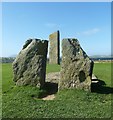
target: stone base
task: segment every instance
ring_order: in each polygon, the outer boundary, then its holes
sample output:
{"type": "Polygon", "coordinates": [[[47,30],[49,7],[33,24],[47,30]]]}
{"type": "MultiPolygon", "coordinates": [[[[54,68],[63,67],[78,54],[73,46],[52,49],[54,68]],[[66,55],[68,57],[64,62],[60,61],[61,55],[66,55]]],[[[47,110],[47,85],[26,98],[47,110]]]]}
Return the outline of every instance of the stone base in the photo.
{"type": "MultiPolygon", "coordinates": [[[[58,85],[59,90],[60,88],[59,89],[60,76],[60,72],[54,72],[46,74],[46,82],[57,83],[58,85]]],[[[76,89],[74,88],[79,89],[84,89],[87,91],[88,88],[86,87],[86,90],[84,86],[85,86],[84,83],[83,85],[80,86],[79,84],[78,87],[71,87],[71,89],[76,89]]],[[[97,78],[93,73],[92,76],[91,81],[92,79],[91,83],[92,83],[96,82],[94,80],[98,79],[97,78]]],[[[90,87],[92,86],[89,86],[89,89],[92,89],[90,87]]],[[[89,90],[88,89],[88,91],[89,91],[89,90]]]]}

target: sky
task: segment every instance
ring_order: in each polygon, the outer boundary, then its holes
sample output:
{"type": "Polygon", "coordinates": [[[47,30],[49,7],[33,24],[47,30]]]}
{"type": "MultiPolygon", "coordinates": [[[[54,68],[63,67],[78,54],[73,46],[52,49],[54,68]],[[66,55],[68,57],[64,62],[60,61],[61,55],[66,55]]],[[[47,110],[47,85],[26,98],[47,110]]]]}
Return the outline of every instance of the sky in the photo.
{"type": "Polygon", "coordinates": [[[50,34],[58,30],[60,31],[60,44],[61,46],[62,39],[65,38],[77,38],[79,41],[81,46],[84,50],[89,56],[94,55],[110,55],[111,53],[111,3],[109,2],[67,2],[69,3],[63,2],[58,2],[54,3],[50,2],[14,2],[3,2],[2,5],[2,56],[5,57],[13,56],[18,54],[27,39],[32,38],[37,38],[47,40],[49,39],[49,34],[50,34]]]}
{"type": "Polygon", "coordinates": [[[113,0],[2,0],[2,2],[111,2],[113,0]]]}

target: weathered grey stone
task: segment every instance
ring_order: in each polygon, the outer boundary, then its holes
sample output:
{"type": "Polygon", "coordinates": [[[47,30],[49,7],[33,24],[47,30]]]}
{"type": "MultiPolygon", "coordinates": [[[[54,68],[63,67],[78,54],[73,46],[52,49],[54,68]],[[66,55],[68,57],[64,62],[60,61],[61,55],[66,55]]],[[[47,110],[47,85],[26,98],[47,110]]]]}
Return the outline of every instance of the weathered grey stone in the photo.
{"type": "Polygon", "coordinates": [[[68,88],[74,88],[83,89],[87,91],[90,91],[91,89],[91,80],[93,68],[93,62],[87,55],[83,50],[80,45],[77,39],[73,39],[73,38],[71,39],[63,39],[62,42],[62,58],[61,71],[59,85],[59,89],[68,88]]]}
{"type": "MultiPolygon", "coordinates": [[[[50,72],[52,73],[47,73],[46,76],[46,82],[56,83],[59,84],[60,78],[60,72],[50,72]]],[[[93,83],[97,83],[98,81],[97,75],[96,77],[93,73],[92,75],[91,82],[93,83]]]]}
{"type": "Polygon", "coordinates": [[[49,49],[49,63],[52,64],[60,64],[60,40],[59,42],[60,38],[60,34],[58,30],[57,32],[55,32],[49,35],[50,48],[49,49]]]}
{"type": "Polygon", "coordinates": [[[46,82],[57,83],[58,85],[60,78],[60,72],[52,72],[47,74],[46,75],[46,82]]]}
{"type": "Polygon", "coordinates": [[[42,41],[39,39],[31,39],[27,40],[25,44],[13,63],[13,67],[14,77],[13,79],[16,83],[16,85],[29,85],[38,86],[42,87],[44,85],[45,81],[46,67],[47,51],[48,45],[48,41],[46,40],[42,40],[42,41]]]}

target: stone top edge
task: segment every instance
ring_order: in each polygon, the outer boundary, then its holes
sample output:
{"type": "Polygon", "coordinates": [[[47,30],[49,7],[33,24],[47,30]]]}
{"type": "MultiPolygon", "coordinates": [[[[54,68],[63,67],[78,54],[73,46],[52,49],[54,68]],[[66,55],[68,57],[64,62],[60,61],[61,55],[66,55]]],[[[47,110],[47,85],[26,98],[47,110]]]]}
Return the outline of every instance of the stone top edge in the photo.
{"type": "Polygon", "coordinates": [[[35,39],[28,39],[23,46],[22,50],[23,49],[24,49],[31,45],[35,44],[38,45],[36,44],[47,45],[48,44],[48,40],[35,39]]]}
{"type": "Polygon", "coordinates": [[[76,38],[63,38],[63,40],[77,40],[78,42],[78,39],[76,38]]]}
{"type": "Polygon", "coordinates": [[[58,30],[54,32],[49,35],[50,36],[54,34],[59,34],[61,32],[58,30]]]}
{"type": "Polygon", "coordinates": [[[35,38],[31,39],[29,39],[27,40],[34,42],[32,41],[44,43],[48,42],[48,40],[43,40],[35,38]]]}
{"type": "Polygon", "coordinates": [[[63,38],[63,40],[74,41],[79,42],[77,38],[63,38]]]}
{"type": "Polygon", "coordinates": [[[65,38],[61,41],[65,42],[69,42],[71,44],[75,43],[79,45],[80,45],[78,39],[76,38],[65,38]]]}

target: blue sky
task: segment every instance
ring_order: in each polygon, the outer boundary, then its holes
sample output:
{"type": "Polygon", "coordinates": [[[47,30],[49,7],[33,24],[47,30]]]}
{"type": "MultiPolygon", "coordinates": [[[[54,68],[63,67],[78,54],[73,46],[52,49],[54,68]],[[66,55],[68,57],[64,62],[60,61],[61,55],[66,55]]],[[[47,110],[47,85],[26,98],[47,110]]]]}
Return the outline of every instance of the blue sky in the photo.
{"type": "Polygon", "coordinates": [[[89,55],[110,55],[111,53],[111,3],[109,2],[90,2],[92,3],[84,2],[71,2],[66,3],[66,2],[53,3],[47,2],[49,3],[29,2],[12,2],[8,3],[3,3],[2,6],[2,36],[3,40],[2,51],[3,56],[10,56],[16,54],[18,54],[26,40],[30,38],[33,38],[48,39],[49,34],[58,30],[60,30],[60,41],[64,38],[77,38],[79,41],[82,47],[86,52],[89,55]]]}

